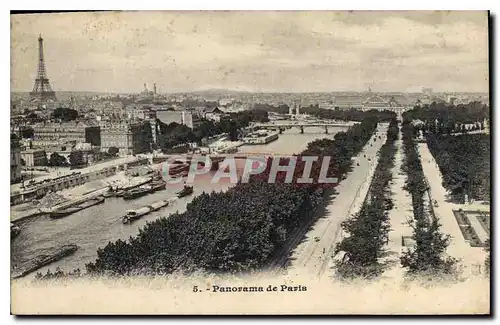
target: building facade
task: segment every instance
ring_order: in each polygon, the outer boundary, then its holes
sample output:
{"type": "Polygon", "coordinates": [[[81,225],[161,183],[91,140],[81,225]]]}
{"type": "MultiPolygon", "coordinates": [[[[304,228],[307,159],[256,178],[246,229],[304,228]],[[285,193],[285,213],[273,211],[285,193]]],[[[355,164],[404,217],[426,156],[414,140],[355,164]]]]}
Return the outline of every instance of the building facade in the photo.
{"type": "Polygon", "coordinates": [[[86,125],[78,123],[70,122],[64,123],[44,123],[33,126],[34,134],[33,140],[36,141],[68,141],[85,142],[85,129],[86,125]]]}
{"type": "Polygon", "coordinates": [[[121,121],[106,121],[101,123],[101,151],[107,151],[111,148],[114,147],[118,148],[120,155],[130,155],[142,153],[149,150],[152,141],[152,129],[150,123],[147,121],[119,120],[121,121]]]}
{"type": "Polygon", "coordinates": [[[21,158],[24,160],[25,166],[29,167],[42,166],[46,166],[48,162],[47,159],[47,155],[45,150],[30,149],[26,149],[28,150],[21,151],[21,158]]]}
{"type": "Polygon", "coordinates": [[[409,100],[405,96],[401,95],[393,95],[384,97],[370,93],[364,96],[360,95],[336,96],[333,104],[334,108],[339,109],[353,109],[365,111],[374,110],[378,110],[382,111],[387,110],[397,112],[402,112],[407,108],[411,106],[409,100]]]}
{"type": "Polygon", "coordinates": [[[79,143],[88,142],[94,145],[100,145],[100,127],[96,125],[88,125],[82,122],[64,122],[60,123],[41,123],[33,127],[33,138],[32,145],[33,147],[42,146],[52,146],[67,142],[74,142],[79,143]]]}

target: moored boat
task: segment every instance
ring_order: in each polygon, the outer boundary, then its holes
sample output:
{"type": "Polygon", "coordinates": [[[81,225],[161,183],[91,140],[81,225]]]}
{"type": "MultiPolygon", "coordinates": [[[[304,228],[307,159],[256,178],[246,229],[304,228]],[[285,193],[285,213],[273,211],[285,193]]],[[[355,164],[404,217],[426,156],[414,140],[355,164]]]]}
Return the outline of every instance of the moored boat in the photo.
{"type": "Polygon", "coordinates": [[[147,186],[140,186],[140,187],[129,190],[124,192],[122,196],[125,200],[129,200],[138,198],[146,195],[152,192],[151,187],[147,186]]]}
{"type": "Polygon", "coordinates": [[[164,179],[159,179],[159,180],[152,181],[150,185],[153,192],[159,191],[160,190],[164,190],[166,187],[166,181],[162,180],[164,179]]]}
{"type": "Polygon", "coordinates": [[[166,200],[161,200],[136,210],[128,210],[126,214],[122,217],[122,223],[125,224],[129,224],[145,215],[146,215],[154,211],[156,211],[168,205],[170,201],[166,200]]]}
{"type": "Polygon", "coordinates": [[[108,191],[103,194],[104,199],[105,198],[108,198],[114,196],[116,194],[115,191],[114,191],[112,186],[111,185],[108,187],[108,191]]]}
{"type": "Polygon", "coordinates": [[[104,203],[105,199],[103,196],[98,196],[80,204],[61,209],[56,210],[49,213],[50,218],[56,219],[59,218],[65,217],[69,215],[95,205],[104,203]]]}
{"type": "Polygon", "coordinates": [[[148,206],[151,208],[151,211],[156,211],[164,207],[169,205],[169,201],[167,200],[162,200],[155,202],[148,206]]]}
{"type": "Polygon", "coordinates": [[[152,181],[151,183],[126,191],[122,195],[125,200],[129,200],[138,198],[157,191],[165,189],[166,183],[165,181],[161,180],[155,180],[157,181],[152,181]]]}
{"type": "Polygon", "coordinates": [[[190,165],[189,163],[183,163],[179,164],[173,164],[173,165],[169,167],[169,176],[175,178],[185,174],[186,175],[187,175],[189,171],[190,165]]]}
{"type": "Polygon", "coordinates": [[[18,267],[15,267],[12,271],[12,278],[19,278],[24,276],[40,268],[63,258],[74,253],[78,248],[78,246],[74,244],[70,244],[68,245],[64,245],[60,247],[51,248],[43,253],[30,260],[18,267]]]}
{"type": "Polygon", "coordinates": [[[178,199],[192,194],[193,192],[193,187],[191,186],[184,186],[184,187],[181,191],[177,192],[178,199]]]}
{"type": "Polygon", "coordinates": [[[170,176],[170,177],[174,178],[185,177],[188,175],[188,171],[182,171],[178,173],[170,176]]]}
{"type": "Polygon", "coordinates": [[[153,177],[149,177],[147,178],[138,180],[132,179],[129,183],[125,185],[121,185],[113,187],[112,190],[118,193],[121,191],[127,191],[144,185],[150,183],[153,179],[153,177]]]}
{"type": "Polygon", "coordinates": [[[128,210],[126,214],[122,217],[122,223],[126,224],[138,219],[145,215],[151,211],[151,208],[148,206],[135,210],[128,210]]]}

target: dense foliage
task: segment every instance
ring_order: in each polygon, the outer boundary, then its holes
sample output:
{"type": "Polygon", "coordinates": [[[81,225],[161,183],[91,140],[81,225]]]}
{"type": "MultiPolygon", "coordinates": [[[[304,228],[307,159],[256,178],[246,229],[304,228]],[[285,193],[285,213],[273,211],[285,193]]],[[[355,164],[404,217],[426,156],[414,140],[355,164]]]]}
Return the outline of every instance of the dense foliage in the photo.
{"type": "Polygon", "coordinates": [[[268,104],[260,103],[256,103],[252,106],[251,110],[260,110],[269,112],[273,112],[283,114],[288,114],[289,112],[289,106],[285,104],[281,104],[276,106],[268,104]]]}
{"type": "Polygon", "coordinates": [[[17,148],[19,148],[21,145],[21,140],[18,135],[14,134],[16,133],[11,133],[10,142],[10,146],[11,150],[17,148]]]}
{"type": "Polygon", "coordinates": [[[72,151],[69,156],[69,163],[71,167],[81,167],[87,164],[86,163],[84,160],[83,152],[79,150],[74,150],[76,151],[72,151]]]}
{"type": "Polygon", "coordinates": [[[133,139],[134,144],[133,153],[136,154],[148,152],[151,153],[152,151],[152,144],[154,143],[152,130],[151,125],[148,121],[143,121],[142,123],[136,124],[132,126],[133,130],[132,129],[132,134],[134,134],[133,139]]]}
{"type": "Polygon", "coordinates": [[[48,165],[54,167],[64,167],[69,165],[68,161],[67,161],[66,157],[63,156],[58,154],[58,153],[55,152],[51,154],[49,159],[48,161],[48,165]]]}
{"type": "Polygon", "coordinates": [[[345,256],[343,260],[336,263],[337,273],[343,279],[357,277],[371,278],[377,276],[382,273],[383,267],[378,261],[384,251],[384,247],[388,240],[388,234],[390,227],[388,217],[388,211],[392,209],[393,204],[390,198],[389,182],[392,178],[392,173],[391,169],[394,164],[394,158],[396,150],[395,143],[398,136],[398,130],[397,121],[394,117],[389,126],[387,133],[387,142],[381,147],[379,160],[375,171],[367,197],[359,212],[352,217],[343,222],[341,226],[347,235],[336,247],[335,253],[344,252],[345,256]]]}
{"type": "MultiPolygon", "coordinates": [[[[322,186],[316,183],[299,186],[279,181],[273,184],[268,183],[265,176],[257,175],[250,179],[249,183],[241,183],[224,193],[203,194],[193,199],[184,213],[177,213],[150,223],[140,230],[138,235],[126,242],[119,240],[98,250],[98,257],[96,261],[87,265],[87,271],[91,274],[108,274],[121,275],[135,273],[169,273],[179,269],[187,270],[202,269],[213,272],[224,271],[234,272],[254,270],[265,266],[273,255],[302,223],[308,221],[312,216],[312,212],[322,199],[322,186]]],[[[336,135],[335,140],[321,140],[310,143],[304,154],[319,152],[339,158],[329,163],[339,170],[349,170],[351,162],[351,157],[361,150],[375,129],[377,119],[366,119],[361,123],[336,135]]],[[[318,175],[319,164],[313,167],[313,174],[318,175]]]]}
{"type": "Polygon", "coordinates": [[[231,141],[237,141],[239,133],[241,129],[248,126],[250,122],[268,122],[267,112],[262,110],[254,110],[228,114],[222,117],[218,123],[210,120],[202,120],[200,124],[195,129],[191,129],[185,125],[181,125],[177,123],[165,124],[158,120],[161,132],[160,141],[160,147],[166,152],[175,147],[187,143],[195,142],[201,145],[204,139],[224,133],[228,134],[231,141]]]}
{"type": "Polygon", "coordinates": [[[483,104],[479,102],[471,102],[467,104],[454,105],[450,105],[443,103],[435,103],[435,102],[429,105],[424,105],[420,107],[416,107],[406,113],[407,120],[411,120],[432,121],[438,120],[443,125],[448,125],[448,123],[452,123],[469,124],[478,122],[482,122],[485,118],[489,118],[489,106],[483,104]]]}
{"type": "Polygon", "coordinates": [[[159,122],[161,137],[160,135],[159,144],[163,151],[165,151],[178,145],[190,142],[194,142],[196,139],[194,133],[188,126],[180,124],[174,122],[169,124],[165,124],[161,122],[159,122]]]}
{"type": "Polygon", "coordinates": [[[415,135],[421,134],[425,136],[429,133],[440,135],[449,135],[463,133],[461,134],[476,133],[485,130],[485,126],[484,122],[477,122],[469,124],[454,123],[454,122],[450,120],[446,122],[442,120],[437,120],[429,121],[429,120],[424,123],[415,123],[413,131],[415,135]]]}
{"type": "Polygon", "coordinates": [[[74,110],[75,109],[59,107],[53,111],[52,116],[55,119],[60,120],[64,122],[75,120],[78,118],[78,111],[74,110]]]}
{"type": "Polygon", "coordinates": [[[416,242],[414,246],[407,249],[401,256],[401,265],[407,269],[408,275],[449,275],[454,274],[457,261],[453,258],[446,256],[446,251],[450,240],[449,235],[444,235],[440,230],[440,225],[432,210],[425,205],[424,195],[426,195],[428,189],[415,141],[413,137],[413,126],[404,114],[404,120],[402,129],[403,135],[403,144],[405,156],[403,168],[407,176],[405,187],[412,197],[413,215],[413,220],[409,223],[413,230],[412,239],[416,242]]]}
{"type": "Polygon", "coordinates": [[[484,248],[487,253],[487,256],[485,260],[485,264],[486,274],[488,274],[489,276],[490,270],[490,265],[491,247],[491,240],[492,239],[488,238],[485,243],[485,247],[484,248]]]}
{"type": "Polygon", "coordinates": [[[85,128],[85,142],[89,143],[94,146],[101,146],[101,130],[99,126],[91,126],[85,128]]]}
{"type": "Polygon", "coordinates": [[[117,156],[119,152],[119,149],[116,147],[109,147],[108,150],[108,154],[112,156],[117,156]]]}
{"type": "Polygon", "coordinates": [[[26,126],[21,126],[20,129],[20,134],[21,138],[28,139],[33,138],[34,134],[34,130],[32,127],[26,126]]]}
{"type": "Polygon", "coordinates": [[[443,179],[443,185],[451,194],[453,199],[457,202],[463,203],[466,193],[470,199],[483,200],[489,201],[490,195],[490,140],[489,135],[483,134],[476,134],[451,136],[428,134],[426,138],[428,146],[440,169],[443,179]]]}
{"type": "Polygon", "coordinates": [[[366,118],[367,115],[372,116],[376,118],[380,121],[390,121],[394,117],[394,113],[388,110],[380,111],[375,109],[367,111],[362,111],[355,109],[344,110],[342,109],[333,109],[335,110],[321,108],[317,105],[313,105],[306,107],[301,107],[300,111],[304,113],[310,114],[319,118],[324,119],[332,119],[346,121],[361,121],[366,118]]]}

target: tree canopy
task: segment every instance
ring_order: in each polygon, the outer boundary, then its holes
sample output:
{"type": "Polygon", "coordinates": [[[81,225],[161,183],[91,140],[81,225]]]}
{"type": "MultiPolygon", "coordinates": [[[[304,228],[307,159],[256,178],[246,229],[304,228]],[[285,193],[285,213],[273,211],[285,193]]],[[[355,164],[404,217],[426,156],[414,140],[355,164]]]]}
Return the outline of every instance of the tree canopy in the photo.
{"type": "Polygon", "coordinates": [[[69,163],[71,167],[79,167],[87,164],[86,163],[84,160],[83,152],[79,150],[74,150],[76,151],[72,151],[69,156],[69,163]]]}
{"type": "Polygon", "coordinates": [[[379,261],[388,240],[388,234],[390,226],[387,212],[393,208],[389,186],[389,182],[392,178],[392,170],[396,148],[394,143],[398,136],[398,122],[394,117],[389,124],[386,143],[380,148],[380,155],[366,200],[358,213],[340,224],[347,235],[335,248],[335,253],[344,252],[346,256],[345,260],[336,263],[337,274],[340,278],[345,279],[358,277],[371,278],[378,276],[383,272],[383,267],[379,261]]]}
{"type": "Polygon", "coordinates": [[[227,133],[231,141],[237,141],[239,133],[241,129],[248,126],[250,122],[268,122],[267,111],[257,110],[254,111],[248,111],[233,113],[223,116],[219,122],[215,122],[210,120],[204,119],[196,128],[191,129],[187,126],[173,122],[168,125],[159,121],[161,134],[159,142],[163,151],[191,142],[195,142],[201,145],[202,139],[225,133],[227,133]]]}
{"type": "Polygon", "coordinates": [[[443,179],[443,186],[450,191],[454,201],[463,203],[466,193],[470,199],[483,200],[489,201],[490,197],[490,140],[489,135],[483,134],[476,134],[452,136],[441,135],[437,136],[431,133],[426,136],[428,146],[440,169],[443,179]]]}
{"type": "Polygon", "coordinates": [[[15,148],[19,148],[21,145],[21,139],[15,133],[11,133],[10,142],[10,144],[11,150],[15,148]]]}
{"type": "Polygon", "coordinates": [[[71,108],[57,107],[52,114],[52,118],[59,119],[65,122],[75,120],[77,119],[79,115],[77,111],[71,108]]]}
{"type": "Polygon", "coordinates": [[[24,126],[20,128],[20,134],[21,138],[28,139],[33,138],[34,134],[34,130],[32,127],[26,126],[24,126]]]}
{"type": "Polygon", "coordinates": [[[443,275],[454,275],[456,271],[456,266],[457,260],[446,255],[446,250],[449,244],[449,235],[444,235],[440,230],[440,224],[438,219],[431,208],[425,204],[424,197],[427,193],[428,187],[423,171],[416,143],[413,136],[414,132],[413,127],[406,113],[403,116],[404,120],[402,129],[403,133],[403,146],[405,155],[403,168],[407,176],[405,188],[410,194],[412,198],[413,214],[413,219],[409,223],[413,230],[412,239],[416,242],[415,246],[407,249],[403,253],[401,257],[401,265],[407,269],[407,274],[412,276],[417,275],[429,275],[433,277],[443,275]]]}
{"type": "Polygon", "coordinates": [[[68,162],[66,158],[65,157],[60,155],[56,152],[55,152],[51,154],[48,163],[48,165],[54,167],[63,167],[68,166],[68,162]]]}
{"type": "Polygon", "coordinates": [[[118,155],[119,151],[120,150],[116,147],[112,147],[108,148],[108,154],[115,156],[118,155]]]}
{"type": "Polygon", "coordinates": [[[460,124],[482,122],[485,118],[489,119],[490,116],[489,111],[489,106],[476,101],[467,104],[451,105],[443,103],[438,103],[434,102],[429,105],[418,106],[406,113],[406,116],[409,121],[413,120],[430,121],[434,122],[436,120],[440,121],[440,123],[445,125],[449,123],[449,122],[453,124],[460,123],[460,124]]]}

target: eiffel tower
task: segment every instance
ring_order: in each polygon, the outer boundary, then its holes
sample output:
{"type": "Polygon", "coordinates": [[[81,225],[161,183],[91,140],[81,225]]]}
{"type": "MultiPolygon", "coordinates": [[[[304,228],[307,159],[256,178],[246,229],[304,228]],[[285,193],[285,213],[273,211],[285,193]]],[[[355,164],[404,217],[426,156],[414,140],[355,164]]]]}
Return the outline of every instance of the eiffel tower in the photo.
{"type": "Polygon", "coordinates": [[[50,85],[49,80],[46,75],[44,60],[43,49],[43,40],[40,34],[39,36],[38,41],[39,58],[38,65],[38,70],[33,89],[30,93],[30,99],[33,101],[45,102],[46,101],[56,101],[57,99],[55,93],[52,89],[50,85]]]}

